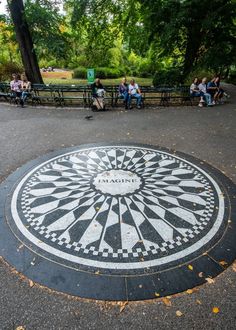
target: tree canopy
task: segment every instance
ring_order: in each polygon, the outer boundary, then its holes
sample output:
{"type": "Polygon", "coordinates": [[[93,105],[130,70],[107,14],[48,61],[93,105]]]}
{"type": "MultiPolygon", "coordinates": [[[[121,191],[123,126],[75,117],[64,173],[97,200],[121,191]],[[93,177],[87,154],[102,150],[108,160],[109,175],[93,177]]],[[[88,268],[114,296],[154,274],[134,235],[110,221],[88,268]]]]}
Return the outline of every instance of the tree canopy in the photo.
{"type": "MultiPolygon", "coordinates": [[[[175,72],[177,80],[181,81],[187,77],[190,73],[199,69],[204,69],[224,75],[228,75],[230,70],[235,70],[236,60],[236,0],[215,0],[210,2],[205,0],[76,0],[24,0],[25,14],[40,66],[55,66],[71,68],[90,67],[106,67],[119,70],[119,74],[126,74],[152,76],[157,72],[175,72]]],[[[9,61],[20,61],[13,25],[10,15],[0,15],[0,62],[9,61]],[[7,37],[9,41],[8,45],[5,41],[7,37]]]]}

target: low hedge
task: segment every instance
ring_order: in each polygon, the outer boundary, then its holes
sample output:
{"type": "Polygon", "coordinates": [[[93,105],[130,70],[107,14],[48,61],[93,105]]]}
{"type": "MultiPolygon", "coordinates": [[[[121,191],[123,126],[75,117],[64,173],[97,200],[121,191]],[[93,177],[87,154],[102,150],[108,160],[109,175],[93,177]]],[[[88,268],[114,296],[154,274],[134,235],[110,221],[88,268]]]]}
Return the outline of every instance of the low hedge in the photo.
{"type": "MultiPolygon", "coordinates": [[[[96,68],[95,69],[95,76],[98,78],[105,79],[109,78],[110,79],[114,78],[118,78],[123,75],[124,75],[124,71],[122,69],[112,68],[102,67],[98,67],[96,68]]],[[[73,78],[86,79],[87,77],[87,68],[83,67],[80,67],[75,69],[73,74],[73,78]]]]}

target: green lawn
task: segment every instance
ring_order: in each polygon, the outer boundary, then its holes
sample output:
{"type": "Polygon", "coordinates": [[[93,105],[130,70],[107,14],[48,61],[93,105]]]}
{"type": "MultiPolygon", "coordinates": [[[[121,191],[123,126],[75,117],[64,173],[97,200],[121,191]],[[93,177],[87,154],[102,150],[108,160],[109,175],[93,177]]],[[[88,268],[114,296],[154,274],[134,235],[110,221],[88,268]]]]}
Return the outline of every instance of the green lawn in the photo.
{"type": "MultiPolygon", "coordinates": [[[[43,79],[45,84],[69,84],[69,85],[73,84],[78,85],[87,85],[87,80],[83,79],[72,79],[66,78],[68,79],[54,78],[45,78],[43,79]]],[[[151,86],[152,84],[152,78],[148,78],[134,77],[135,80],[139,85],[144,86],[151,86]]],[[[105,85],[119,85],[120,82],[122,78],[117,78],[119,79],[101,79],[101,82],[105,85]]],[[[129,82],[132,77],[127,77],[127,81],[129,82]]]]}

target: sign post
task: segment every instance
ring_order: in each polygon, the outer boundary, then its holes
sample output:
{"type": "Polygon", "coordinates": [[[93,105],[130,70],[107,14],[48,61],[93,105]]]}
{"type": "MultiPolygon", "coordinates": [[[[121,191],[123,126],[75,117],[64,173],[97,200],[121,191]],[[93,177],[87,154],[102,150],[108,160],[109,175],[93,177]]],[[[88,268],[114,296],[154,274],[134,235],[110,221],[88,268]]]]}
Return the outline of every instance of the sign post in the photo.
{"type": "Polygon", "coordinates": [[[88,69],[87,70],[87,79],[89,84],[90,84],[94,83],[95,77],[95,70],[94,68],[90,68],[88,69]]]}

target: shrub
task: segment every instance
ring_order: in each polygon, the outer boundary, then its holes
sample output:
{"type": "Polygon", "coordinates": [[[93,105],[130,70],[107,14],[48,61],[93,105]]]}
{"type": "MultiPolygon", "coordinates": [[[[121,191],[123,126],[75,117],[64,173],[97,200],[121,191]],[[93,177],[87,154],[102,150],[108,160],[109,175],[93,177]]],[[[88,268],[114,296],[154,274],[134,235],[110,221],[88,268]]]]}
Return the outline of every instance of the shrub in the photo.
{"type": "Polygon", "coordinates": [[[214,72],[208,69],[199,68],[194,70],[185,78],[185,83],[189,85],[191,84],[195,77],[196,79],[196,76],[199,80],[200,82],[203,77],[207,77],[208,80],[212,79],[213,75],[214,77],[214,72]]]}
{"type": "MultiPolygon", "coordinates": [[[[118,78],[122,75],[124,75],[124,70],[115,68],[99,67],[97,68],[95,68],[95,73],[96,77],[101,79],[105,79],[109,78],[110,79],[114,78],[118,78]]],[[[80,68],[75,69],[73,74],[73,78],[87,79],[87,68],[83,67],[78,67],[80,68]]]]}
{"type": "Polygon", "coordinates": [[[103,79],[110,78],[110,79],[115,78],[121,77],[120,76],[124,73],[119,69],[115,68],[99,67],[100,68],[96,68],[95,71],[96,77],[103,79]]]}
{"type": "Polygon", "coordinates": [[[86,79],[87,77],[87,69],[83,67],[78,67],[80,68],[74,69],[74,71],[72,77],[75,78],[86,79]]]}
{"type": "Polygon", "coordinates": [[[228,83],[236,84],[236,68],[235,66],[231,68],[228,76],[226,80],[228,83]]]}
{"type": "Polygon", "coordinates": [[[0,81],[9,80],[10,80],[13,73],[16,73],[21,74],[24,70],[23,66],[17,63],[13,62],[6,62],[0,65],[0,81]]]}
{"type": "Polygon", "coordinates": [[[183,79],[181,71],[179,68],[170,68],[168,69],[163,69],[155,72],[153,79],[153,85],[156,86],[164,85],[167,86],[173,86],[181,83],[183,79]]]}

